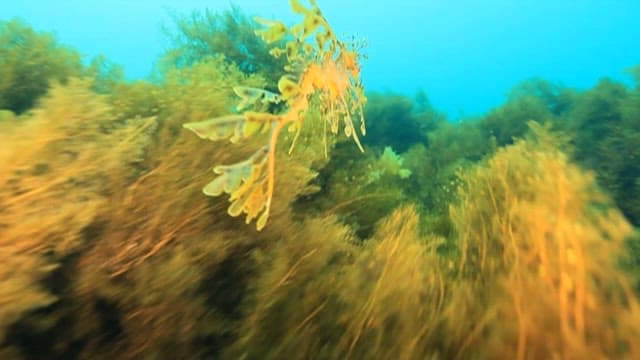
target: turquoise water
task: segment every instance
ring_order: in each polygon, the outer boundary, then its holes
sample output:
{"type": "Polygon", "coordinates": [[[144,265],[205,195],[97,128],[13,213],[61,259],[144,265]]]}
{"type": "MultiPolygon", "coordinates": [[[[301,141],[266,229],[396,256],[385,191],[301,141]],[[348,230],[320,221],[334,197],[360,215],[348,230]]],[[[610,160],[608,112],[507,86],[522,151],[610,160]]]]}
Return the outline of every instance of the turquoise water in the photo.
{"type": "MultiPolygon", "coordinates": [[[[350,1],[320,0],[319,5],[338,34],[355,34],[367,40],[369,59],[364,63],[363,76],[368,90],[387,90],[412,95],[419,89],[425,90],[435,107],[445,112],[452,118],[483,113],[504,102],[510,88],[520,81],[535,76],[580,89],[592,87],[603,75],[626,81],[625,69],[640,62],[640,26],[636,25],[640,7],[640,1],[631,0],[609,1],[558,1],[554,0],[522,1],[491,0],[487,1],[372,1],[356,0],[350,1]]],[[[288,1],[237,0],[232,2],[215,0],[155,1],[148,0],[124,1],[71,0],[56,2],[39,0],[5,1],[0,12],[0,19],[21,18],[38,30],[54,31],[60,41],[79,49],[88,57],[101,53],[111,60],[124,66],[128,78],[144,78],[152,71],[154,61],[166,46],[166,39],[161,30],[162,26],[171,26],[171,12],[182,14],[207,8],[215,11],[228,9],[233,2],[247,13],[294,22],[297,17],[289,11],[288,1]]]]}

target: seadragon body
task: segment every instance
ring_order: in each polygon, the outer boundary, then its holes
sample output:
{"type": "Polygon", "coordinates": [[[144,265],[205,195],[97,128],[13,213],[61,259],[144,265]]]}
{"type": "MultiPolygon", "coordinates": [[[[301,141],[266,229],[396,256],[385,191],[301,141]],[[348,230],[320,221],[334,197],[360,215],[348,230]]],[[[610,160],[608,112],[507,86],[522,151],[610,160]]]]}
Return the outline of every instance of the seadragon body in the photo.
{"type": "Polygon", "coordinates": [[[230,195],[228,213],[233,217],[245,212],[247,224],[257,217],[256,227],[260,231],[267,223],[275,185],[276,146],[282,129],[286,127],[295,134],[289,153],[293,150],[310,106],[315,102],[319,105],[325,130],[324,134],[325,156],[327,152],[327,132],[338,134],[341,122],[347,137],[352,137],[359,149],[363,151],[354,123],[354,114],[359,114],[360,132],[363,136],[366,131],[362,108],[366,100],[360,80],[360,69],[357,52],[338,40],[314,0],[310,0],[310,6],[306,7],[298,0],[290,0],[291,7],[294,12],[303,15],[303,21],[291,27],[285,26],[282,22],[263,19],[255,19],[266,28],[255,31],[268,44],[284,39],[288,40],[284,47],[276,47],[271,50],[272,56],[286,56],[289,64],[284,68],[288,73],[280,78],[278,85],[279,94],[260,89],[237,87],[233,90],[242,99],[236,108],[239,112],[256,104],[285,103],[285,110],[277,114],[266,112],[247,111],[198,122],[187,123],[182,125],[202,138],[212,140],[228,139],[235,143],[259,133],[270,133],[268,142],[247,159],[236,164],[215,166],[213,170],[219,176],[204,187],[203,192],[211,197],[226,193],[230,195]]]}

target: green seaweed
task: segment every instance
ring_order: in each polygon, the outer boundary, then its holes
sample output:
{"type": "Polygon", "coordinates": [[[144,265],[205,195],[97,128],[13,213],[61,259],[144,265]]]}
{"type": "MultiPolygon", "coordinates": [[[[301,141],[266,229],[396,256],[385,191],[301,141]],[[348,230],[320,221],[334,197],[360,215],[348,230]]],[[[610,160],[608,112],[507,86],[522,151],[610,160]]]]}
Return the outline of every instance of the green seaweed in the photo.
{"type": "Polygon", "coordinates": [[[269,54],[270,46],[254,33],[262,26],[255,20],[248,16],[239,7],[233,6],[229,9],[218,14],[206,9],[201,12],[195,11],[189,14],[172,14],[174,27],[165,27],[165,33],[170,42],[170,48],[162,57],[160,61],[160,68],[186,68],[211,57],[223,56],[225,60],[236,65],[244,74],[259,74],[266,78],[269,84],[275,84],[284,73],[283,68],[287,59],[274,57],[269,54]]]}
{"type": "Polygon", "coordinates": [[[7,21],[0,21],[0,109],[4,108],[19,114],[33,106],[38,98],[45,94],[50,84],[59,81],[64,81],[73,76],[80,76],[82,69],[81,58],[78,52],[60,44],[51,33],[38,33],[21,20],[15,19],[7,21]]]}
{"type": "Polygon", "coordinates": [[[366,146],[383,148],[389,146],[401,153],[406,151],[413,144],[427,142],[426,134],[435,127],[437,123],[446,121],[444,116],[434,111],[429,104],[426,95],[422,94],[423,98],[420,104],[408,97],[391,93],[381,94],[383,93],[367,93],[368,99],[365,109],[365,118],[370,119],[367,137],[363,141],[366,146]]]}

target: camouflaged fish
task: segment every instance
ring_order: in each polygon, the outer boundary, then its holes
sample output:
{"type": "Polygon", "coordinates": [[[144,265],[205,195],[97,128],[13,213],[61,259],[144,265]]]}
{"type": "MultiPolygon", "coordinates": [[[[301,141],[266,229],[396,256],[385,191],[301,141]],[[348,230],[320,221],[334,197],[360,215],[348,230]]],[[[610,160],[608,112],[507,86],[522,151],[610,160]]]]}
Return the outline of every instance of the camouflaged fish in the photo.
{"type": "Polygon", "coordinates": [[[338,134],[341,124],[346,136],[352,138],[359,149],[364,151],[354,124],[358,121],[362,136],[366,131],[363,109],[366,99],[360,77],[359,55],[357,50],[339,41],[314,0],[310,0],[308,7],[298,0],[289,0],[294,13],[302,15],[302,21],[290,27],[279,21],[260,18],[255,20],[265,28],[255,31],[268,44],[286,40],[285,46],[272,48],[269,53],[274,56],[286,55],[288,63],[284,70],[288,72],[277,83],[279,93],[248,87],[235,87],[234,91],[240,99],[235,111],[245,111],[240,114],[233,114],[203,121],[188,123],[182,125],[203,139],[214,140],[229,139],[233,144],[258,133],[269,133],[269,141],[249,158],[236,164],[215,166],[213,170],[218,176],[203,188],[203,192],[210,196],[218,196],[224,193],[229,194],[230,205],[228,209],[229,216],[237,216],[245,212],[247,224],[255,218],[257,230],[263,229],[268,220],[275,184],[275,153],[280,133],[284,127],[295,133],[289,152],[293,151],[311,103],[318,104],[323,115],[325,154],[327,156],[327,133],[338,134]],[[284,110],[276,115],[262,110],[270,105],[284,103],[284,110]]]}

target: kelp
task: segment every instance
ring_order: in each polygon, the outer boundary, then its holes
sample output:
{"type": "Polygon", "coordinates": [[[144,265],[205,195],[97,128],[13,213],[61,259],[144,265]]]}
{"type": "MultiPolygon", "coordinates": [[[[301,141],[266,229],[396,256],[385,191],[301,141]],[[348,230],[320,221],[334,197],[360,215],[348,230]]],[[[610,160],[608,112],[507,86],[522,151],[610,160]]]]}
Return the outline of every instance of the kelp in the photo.
{"type": "MultiPolygon", "coordinates": [[[[227,211],[232,217],[246,212],[246,223],[257,218],[256,227],[259,231],[265,226],[269,216],[275,185],[277,144],[283,127],[295,133],[289,152],[293,149],[302,129],[309,110],[315,106],[319,106],[325,131],[323,136],[326,155],[328,145],[326,131],[337,134],[342,121],[346,137],[351,137],[363,152],[353,120],[353,112],[360,112],[360,132],[365,134],[365,124],[362,115],[362,106],[366,100],[360,80],[360,70],[357,51],[340,42],[313,0],[309,9],[296,0],[291,0],[291,6],[294,12],[303,15],[303,21],[289,28],[279,21],[257,19],[267,28],[256,31],[268,44],[283,39],[288,39],[285,46],[272,48],[271,54],[277,57],[286,55],[288,61],[287,74],[281,77],[278,83],[279,96],[269,96],[273,103],[285,102],[284,111],[275,113],[254,111],[248,111],[236,116],[225,116],[197,122],[185,123],[184,127],[192,131],[202,138],[212,140],[230,138],[234,143],[260,133],[269,133],[269,141],[246,160],[232,165],[217,166],[212,170],[220,176],[208,184],[203,190],[206,195],[215,196],[228,192],[231,205],[227,211]],[[309,42],[311,35],[315,35],[315,42],[309,42]]],[[[242,99],[240,107],[267,99],[267,92],[257,89],[235,88],[242,99]]]]}

